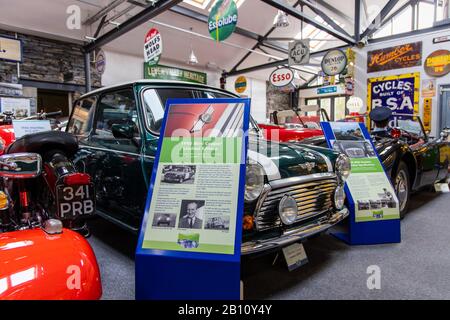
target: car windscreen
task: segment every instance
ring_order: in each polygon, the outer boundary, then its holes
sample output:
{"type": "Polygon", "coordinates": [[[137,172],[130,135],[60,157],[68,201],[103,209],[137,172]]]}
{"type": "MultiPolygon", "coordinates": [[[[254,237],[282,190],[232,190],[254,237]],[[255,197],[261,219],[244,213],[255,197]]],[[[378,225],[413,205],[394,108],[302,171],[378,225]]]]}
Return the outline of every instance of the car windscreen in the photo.
{"type": "MultiPolygon", "coordinates": [[[[146,124],[150,131],[156,134],[159,134],[161,128],[162,120],[164,116],[164,111],[167,99],[174,99],[181,98],[181,99],[202,97],[203,98],[236,98],[233,96],[218,92],[210,91],[193,90],[185,88],[159,88],[155,89],[150,89],[144,90],[142,95],[145,114],[145,118],[146,124]]],[[[251,117],[250,126],[252,131],[259,133],[259,129],[254,121],[251,117]]]]}

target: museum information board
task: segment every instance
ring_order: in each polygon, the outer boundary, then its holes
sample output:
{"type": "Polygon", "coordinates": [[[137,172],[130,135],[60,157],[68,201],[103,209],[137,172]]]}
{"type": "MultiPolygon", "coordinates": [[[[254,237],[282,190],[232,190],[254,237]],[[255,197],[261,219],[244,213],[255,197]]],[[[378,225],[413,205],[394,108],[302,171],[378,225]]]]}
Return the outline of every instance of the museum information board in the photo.
{"type": "Polygon", "coordinates": [[[339,234],[338,237],[351,244],[370,244],[396,242],[400,242],[400,222],[399,203],[391,183],[388,178],[367,130],[363,123],[355,122],[320,122],[329,147],[348,156],[351,162],[351,175],[347,178],[345,188],[348,201],[349,217],[349,229],[347,234],[339,234]]]}
{"type": "Polygon", "coordinates": [[[245,169],[247,146],[247,132],[249,123],[250,103],[248,99],[168,99],[166,106],[157,155],[155,160],[141,232],[136,253],[136,290],[138,299],[211,298],[238,299],[240,291],[240,251],[242,232],[243,199],[245,183],[245,169]],[[208,279],[218,272],[221,278],[213,283],[208,279]],[[179,273],[179,265],[183,265],[187,273],[179,273]],[[165,277],[171,279],[170,283],[163,281],[165,277]]]}

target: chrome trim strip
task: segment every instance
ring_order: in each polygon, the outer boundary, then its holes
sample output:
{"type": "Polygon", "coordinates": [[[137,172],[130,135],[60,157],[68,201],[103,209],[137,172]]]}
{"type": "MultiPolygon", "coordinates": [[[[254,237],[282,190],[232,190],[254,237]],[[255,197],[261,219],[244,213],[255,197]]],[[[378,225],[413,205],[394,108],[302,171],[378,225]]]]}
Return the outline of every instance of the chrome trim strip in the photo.
{"type": "Polygon", "coordinates": [[[279,249],[290,244],[303,241],[312,236],[327,230],[347,217],[349,213],[348,208],[343,209],[335,212],[330,217],[325,217],[318,221],[315,221],[305,226],[303,226],[297,229],[287,231],[280,237],[263,240],[249,241],[241,244],[241,255],[247,255],[256,253],[271,249],[279,249]]]}
{"type": "Polygon", "coordinates": [[[293,187],[298,184],[301,184],[314,181],[318,181],[331,178],[332,179],[337,179],[336,175],[333,173],[327,172],[329,173],[318,173],[302,176],[293,177],[285,179],[278,181],[269,182],[269,183],[273,189],[283,188],[284,187],[293,186],[293,187]]]}
{"type": "Polygon", "coordinates": [[[121,154],[137,156],[147,158],[152,159],[156,158],[154,156],[150,156],[133,153],[116,150],[105,148],[95,147],[88,145],[82,145],[81,144],[80,149],[85,148],[102,151],[109,152],[111,152],[121,154]]]}

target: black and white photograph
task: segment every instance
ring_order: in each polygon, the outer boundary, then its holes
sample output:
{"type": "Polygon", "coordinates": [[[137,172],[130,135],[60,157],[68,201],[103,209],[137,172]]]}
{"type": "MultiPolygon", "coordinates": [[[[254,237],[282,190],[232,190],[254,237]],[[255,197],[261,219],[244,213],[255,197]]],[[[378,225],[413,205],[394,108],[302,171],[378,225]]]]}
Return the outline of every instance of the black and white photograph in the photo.
{"type": "Polygon", "coordinates": [[[204,208],[205,204],[205,200],[182,200],[181,203],[180,217],[179,219],[178,228],[183,229],[183,228],[188,229],[202,229],[203,225],[204,208]]]}
{"type": "Polygon", "coordinates": [[[161,181],[163,183],[188,184],[193,184],[195,181],[196,165],[164,165],[162,170],[161,181]]]}
{"type": "Polygon", "coordinates": [[[174,228],[176,223],[176,214],[164,213],[155,213],[152,225],[154,227],[159,227],[174,228]]]}
{"type": "Polygon", "coordinates": [[[229,216],[216,216],[212,217],[208,217],[206,220],[205,229],[216,230],[229,230],[230,218],[229,216]]]}

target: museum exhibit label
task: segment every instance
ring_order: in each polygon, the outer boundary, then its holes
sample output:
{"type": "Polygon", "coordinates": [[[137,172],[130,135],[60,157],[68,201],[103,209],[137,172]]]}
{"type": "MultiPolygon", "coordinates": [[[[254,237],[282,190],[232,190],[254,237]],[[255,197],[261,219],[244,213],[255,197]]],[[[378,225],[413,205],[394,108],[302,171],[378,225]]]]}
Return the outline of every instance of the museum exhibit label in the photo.
{"type": "Polygon", "coordinates": [[[232,299],[239,299],[239,279],[242,229],[243,199],[245,183],[245,173],[250,105],[249,99],[169,99],[166,104],[165,113],[148,195],[141,232],[136,253],[137,298],[187,298],[192,295],[205,299],[216,297],[232,299]],[[179,264],[183,264],[185,269],[192,269],[188,277],[198,277],[198,282],[192,283],[192,278],[187,279],[184,274],[179,274],[179,264]],[[221,277],[211,284],[210,278],[219,273],[221,277]],[[172,277],[171,285],[164,281],[163,277],[172,277]]]}
{"type": "Polygon", "coordinates": [[[393,187],[386,174],[380,159],[365,125],[358,122],[320,122],[328,145],[332,149],[348,156],[351,161],[351,173],[346,182],[345,191],[347,196],[350,213],[349,220],[349,228],[347,233],[336,233],[335,236],[350,244],[368,244],[400,242],[400,220],[399,203],[393,187]]]}

